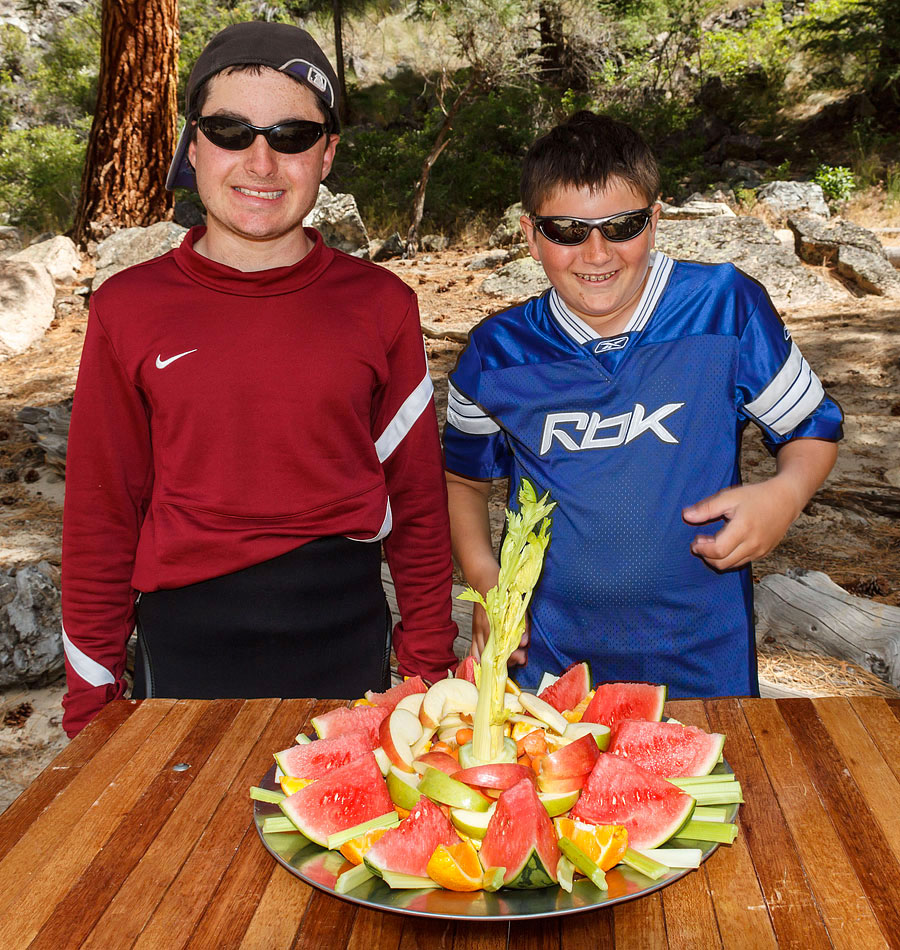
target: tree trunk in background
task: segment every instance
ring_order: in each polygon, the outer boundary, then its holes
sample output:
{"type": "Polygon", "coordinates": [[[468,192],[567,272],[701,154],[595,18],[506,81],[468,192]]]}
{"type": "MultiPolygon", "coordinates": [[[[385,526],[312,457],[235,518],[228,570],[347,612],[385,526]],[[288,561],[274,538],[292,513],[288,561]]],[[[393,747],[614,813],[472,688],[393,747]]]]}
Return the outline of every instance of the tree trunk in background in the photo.
{"type": "Polygon", "coordinates": [[[340,98],[339,113],[342,124],[346,123],[348,116],[348,107],[344,60],[342,32],[343,14],[343,0],[332,0],[332,6],[335,47],[335,57],[340,98]]]}
{"type": "Polygon", "coordinates": [[[565,66],[564,61],[563,17],[559,3],[552,0],[548,0],[539,4],[538,10],[539,20],[539,30],[541,42],[542,74],[545,80],[550,83],[558,83],[563,75],[565,66]]]}
{"type": "Polygon", "coordinates": [[[169,217],[173,204],[172,194],[165,189],[166,172],[175,150],[177,65],[179,45],[177,0],[103,0],[102,15],[101,57],[97,105],[90,134],[79,202],[71,235],[79,243],[100,239],[117,227],[146,226],[169,217]]]}

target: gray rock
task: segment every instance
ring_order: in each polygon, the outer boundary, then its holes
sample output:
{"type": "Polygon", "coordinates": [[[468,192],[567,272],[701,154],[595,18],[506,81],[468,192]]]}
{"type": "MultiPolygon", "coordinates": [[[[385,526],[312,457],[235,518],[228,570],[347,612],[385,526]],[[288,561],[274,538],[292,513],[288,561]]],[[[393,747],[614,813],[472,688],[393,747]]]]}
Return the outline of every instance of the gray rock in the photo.
{"type": "Polygon", "coordinates": [[[488,243],[491,248],[508,246],[522,241],[524,236],[519,220],[524,213],[522,203],[515,203],[507,208],[491,235],[488,243]]]}
{"type": "Polygon", "coordinates": [[[46,407],[38,407],[26,406],[16,414],[17,421],[21,422],[28,433],[44,452],[46,460],[58,473],[64,476],[65,472],[67,444],[73,399],[71,397],[58,404],[46,407]]]}
{"type": "Polygon", "coordinates": [[[76,280],[82,263],[81,256],[74,242],[66,235],[56,235],[47,240],[32,245],[10,256],[10,260],[24,261],[44,265],[55,281],[71,283],[76,280]]]}
{"type": "Polygon", "coordinates": [[[804,261],[813,265],[834,264],[837,259],[839,246],[845,245],[858,248],[881,257],[885,256],[880,241],[871,231],[843,219],[835,219],[831,222],[816,215],[805,213],[789,216],[787,223],[794,236],[795,253],[804,261]]]}
{"type": "Polygon", "coordinates": [[[756,193],[757,201],[778,220],[784,220],[791,212],[808,211],[826,218],[831,215],[820,186],[812,182],[786,181],[773,181],[761,186],[756,193]]]}
{"type": "Polygon", "coordinates": [[[378,243],[378,247],[371,253],[371,260],[378,262],[385,261],[403,256],[405,249],[405,243],[398,232],[395,232],[385,240],[378,243]]]}
{"type": "Polygon", "coordinates": [[[881,296],[900,297],[900,276],[883,254],[878,254],[856,247],[843,245],[838,248],[836,263],[838,273],[858,286],[864,292],[881,296]]]}
{"type": "Polygon", "coordinates": [[[192,201],[188,200],[175,201],[173,212],[173,218],[176,224],[189,229],[189,228],[205,224],[205,217],[202,209],[192,201]]]}
{"type": "Polygon", "coordinates": [[[704,200],[693,196],[681,206],[668,205],[662,202],[661,220],[687,220],[720,217],[735,217],[735,213],[728,205],[723,202],[704,200]]]}
{"type": "Polygon", "coordinates": [[[180,245],[186,232],[185,228],[173,222],[163,221],[147,227],[135,227],[122,229],[113,233],[97,246],[96,272],[91,285],[92,293],[96,291],[107,279],[125,268],[157,257],[180,245]]]}
{"type": "Polygon", "coordinates": [[[356,256],[369,257],[369,238],[364,224],[359,214],[355,198],[349,194],[332,194],[325,185],[320,184],[316,204],[303,221],[304,225],[318,229],[327,245],[356,256]]]}
{"type": "Polygon", "coordinates": [[[0,258],[6,257],[21,250],[23,245],[23,238],[22,233],[18,228],[6,225],[0,226],[0,258]]]}
{"type": "Polygon", "coordinates": [[[55,286],[49,271],[42,265],[24,261],[0,260],[0,362],[25,350],[43,336],[54,317],[55,286]]]}
{"type": "Polygon", "coordinates": [[[516,244],[509,248],[496,248],[475,256],[466,266],[466,270],[476,270],[492,268],[526,256],[528,252],[528,244],[516,244]]]}
{"type": "Polygon", "coordinates": [[[665,253],[677,259],[715,263],[731,262],[764,285],[776,307],[800,306],[846,299],[840,290],[830,286],[817,275],[805,268],[789,247],[783,245],[773,231],[757,218],[748,216],[679,222],[660,221],[657,231],[656,246],[665,253]]]}
{"type": "Polygon", "coordinates": [[[58,570],[45,561],[0,570],[0,689],[23,685],[31,685],[54,678],[64,667],[61,634],[61,614],[58,570]]]}
{"type": "Polygon", "coordinates": [[[513,301],[521,301],[542,293],[551,285],[540,263],[529,257],[510,262],[485,279],[481,286],[482,291],[493,297],[501,297],[513,301]]]}
{"type": "Polygon", "coordinates": [[[721,166],[721,175],[739,187],[750,188],[755,188],[760,185],[763,179],[761,169],[750,163],[732,159],[726,159],[721,166]]]}
{"type": "Polygon", "coordinates": [[[421,250],[427,252],[440,252],[448,249],[450,245],[450,238],[444,235],[434,234],[427,234],[422,237],[419,244],[421,250]]]}

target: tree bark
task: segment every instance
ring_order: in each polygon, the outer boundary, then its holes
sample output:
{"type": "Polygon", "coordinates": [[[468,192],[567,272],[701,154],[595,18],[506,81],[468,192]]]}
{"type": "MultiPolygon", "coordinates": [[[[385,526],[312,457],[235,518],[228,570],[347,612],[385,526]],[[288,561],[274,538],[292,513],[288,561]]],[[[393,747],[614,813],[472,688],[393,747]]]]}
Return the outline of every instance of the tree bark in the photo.
{"type": "Polygon", "coordinates": [[[174,196],[165,189],[166,172],[175,150],[177,65],[179,45],[177,0],[103,0],[100,73],[97,105],[91,130],[72,236],[80,244],[99,239],[117,227],[146,226],[170,216],[174,196]]]}
{"type": "Polygon", "coordinates": [[[348,107],[344,60],[342,32],[343,12],[343,0],[332,0],[332,5],[335,47],[335,56],[340,99],[339,108],[339,113],[342,124],[347,123],[348,113],[348,107]]]}

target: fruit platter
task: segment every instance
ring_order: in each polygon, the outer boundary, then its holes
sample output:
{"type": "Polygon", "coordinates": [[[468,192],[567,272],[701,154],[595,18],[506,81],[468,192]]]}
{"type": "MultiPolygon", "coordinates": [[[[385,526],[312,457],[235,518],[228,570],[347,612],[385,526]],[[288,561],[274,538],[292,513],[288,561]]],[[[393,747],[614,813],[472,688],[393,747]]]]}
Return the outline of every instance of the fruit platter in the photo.
{"type": "Polygon", "coordinates": [[[665,685],[600,681],[594,687],[587,662],[575,663],[559,675],[546,673],[536,693],[521,690],[507,672],[507,660],[521,639],[527,608],[549,539],[550,502],[522,483],[519,513],[508,512],[498,585],[483,597],[470,589],[466,595],[486,607],[491,632],[479,662],[468,656],[450,676],[430,685],[417,676],[311,719],[315,737],[300,733],[293,748],[274,752],[275,763],[251,794],[255,823],[263,845],[281,865],[309,884],[350,902],[416,915],[489,920],[567,914],[628,900],[667,886],[700,866],[720,844],[732,844],[737,833],[736,814],[742,799],[741,786],[723,758],[724,736],[664,718],[665,685]]]}

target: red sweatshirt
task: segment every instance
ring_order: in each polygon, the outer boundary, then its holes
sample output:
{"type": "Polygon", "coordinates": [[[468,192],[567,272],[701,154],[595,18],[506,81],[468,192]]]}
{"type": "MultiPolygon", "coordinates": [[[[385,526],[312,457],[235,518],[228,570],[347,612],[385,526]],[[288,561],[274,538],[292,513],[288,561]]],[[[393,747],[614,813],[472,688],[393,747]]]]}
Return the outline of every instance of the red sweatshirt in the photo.
{"type": "Polygon", "coordinates": [[[451,559],[443,466],[415,295],[386,270],[326,247],[316,231],[314,248],[298,265],[247,273],[211,261],[192,250],[203,229],[194,229],[179,249],[111,277],[93,297],[74,402],[67,456],[62,599],[68,690],[64,703],[64,729],[74,735],[106,702],[123,695],[126,642],[133,629],[135,592],[181,587],[258,564],[320,537],[340,535],[384,545],[402,617],[393,634],[401,673],[439,679],[454,662],[452,645],[456,630],[450,616],[451,559]]]}

